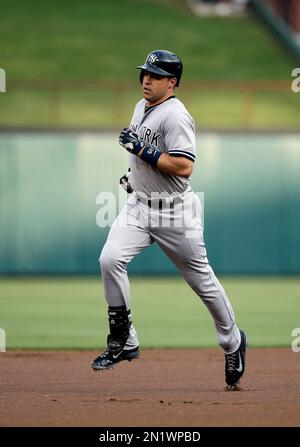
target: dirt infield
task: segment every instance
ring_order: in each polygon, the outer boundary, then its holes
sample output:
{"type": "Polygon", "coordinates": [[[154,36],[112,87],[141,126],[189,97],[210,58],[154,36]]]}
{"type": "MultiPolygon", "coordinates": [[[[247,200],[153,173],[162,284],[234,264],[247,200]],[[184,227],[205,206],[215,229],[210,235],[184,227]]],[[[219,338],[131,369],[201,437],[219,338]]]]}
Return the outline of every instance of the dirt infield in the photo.
{"type": "Polygon", "coordinates": [[[97,353],[84,351],[13,351],[0,354],[0,426],[48,426],[147,427],[262,426],[299,426],[300,402],[299,373],[300,353],[294,353],[289,349],[248,349],[247,371],[241,386],[241,391],[229,392],[224,390],[224,374],[223,355],[221,350],[203,349],[187,349],[185,350],[149,350],[142,352],[140,359],[130,362],[122,362],[112,371],[94,373],[89,365],[97,353]]]}

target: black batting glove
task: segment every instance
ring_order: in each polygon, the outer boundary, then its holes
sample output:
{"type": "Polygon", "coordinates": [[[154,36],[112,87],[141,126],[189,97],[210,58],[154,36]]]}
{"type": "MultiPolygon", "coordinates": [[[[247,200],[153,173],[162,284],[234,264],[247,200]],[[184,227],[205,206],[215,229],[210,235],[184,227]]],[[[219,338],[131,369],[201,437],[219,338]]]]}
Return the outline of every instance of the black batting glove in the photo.
{"type": "Polygon", "coordinates": [[[128,171],[125,175],[124,175],[121,177],[119,182],[122,187],[127,193],[131,194],[133,191],[133,189],[130,183],[130,175],[131,177],[130,167],[128,171]]]}
{"type": "Polygon", "coordinates": [[[121,132],[119,138],[119,144],[122,146],[129,152],[136,155],[144,148],[145,144],[138,139],[138,135],[131,130],[132,129],[124,128],[121,132]]]}

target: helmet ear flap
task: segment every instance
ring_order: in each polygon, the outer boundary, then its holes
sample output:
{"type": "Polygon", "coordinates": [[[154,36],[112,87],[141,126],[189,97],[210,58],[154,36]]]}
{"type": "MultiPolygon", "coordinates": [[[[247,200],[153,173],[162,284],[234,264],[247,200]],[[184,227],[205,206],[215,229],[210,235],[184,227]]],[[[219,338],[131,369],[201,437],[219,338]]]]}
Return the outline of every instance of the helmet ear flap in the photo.
{"type": "Polygon", "coordinates": [[[141,85],[143,83],[143,79],[145,74],[145,70],[143,69],[141,69],[140,73],[139,78],[141,85]]]}

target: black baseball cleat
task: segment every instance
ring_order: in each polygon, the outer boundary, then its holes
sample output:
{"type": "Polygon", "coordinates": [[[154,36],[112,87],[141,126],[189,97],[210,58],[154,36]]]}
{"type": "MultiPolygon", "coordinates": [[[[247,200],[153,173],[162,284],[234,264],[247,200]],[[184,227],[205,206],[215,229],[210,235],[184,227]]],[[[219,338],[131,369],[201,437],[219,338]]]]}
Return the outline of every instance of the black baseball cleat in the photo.
{"type": "Polygon", "coordinates": [[[108,348],[99,356],[92,362],[91,366],[93,370],[98,371],[102,371],[112,369],[115,365],[121,361],[125,360],[130,361],[139,357],[140,352],[139,351],[139,346],[134,347],[136,348],[130,349],[122,349],[119,353],[113,352],[108,348]]]}
{"type": "Polygon", "coordinates": [[[225,354],[225,372],[226,384],[230,387],[234,387],[238,384],[244,373],[245,369],[246,351],[247,343],[246,334],[240,329],[241,341],[240,346],[234,353],[230,354],[225,354]]]}

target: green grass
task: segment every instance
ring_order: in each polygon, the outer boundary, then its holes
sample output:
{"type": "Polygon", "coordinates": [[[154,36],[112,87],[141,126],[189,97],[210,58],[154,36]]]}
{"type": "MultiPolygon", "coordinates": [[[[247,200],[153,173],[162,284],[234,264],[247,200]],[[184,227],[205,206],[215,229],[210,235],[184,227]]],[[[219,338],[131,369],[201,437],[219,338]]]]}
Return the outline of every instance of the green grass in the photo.
{"type": "Polygon", "coordinates": [[[55,0],[41,2],[17,0],[13,2],[6,2],[1,6],[0,33],[1,65],[7,70],[8,80],[17,79],[37,79],[58,80],[79,79],[83,80],[96,79],[136,79],[136,65],[144,60],[145,54],[155,48],[171,48],[185,59],[185,79],[277,79],[289,77],[292,63],[274,43],[262,26],[255,23],[250,17],[221,19],[217,18],[199,18],[192,15],[189,11],[173,7],[174,1],[166,4],[144,0],[88,0],[84,2],[77,0],[55,0]]]}
{"type": "Polygon", "coordinates": [[[191,96],[187,96],[186,104],[193,116],[198,128],[253,128],[257,129],[278,128],[290,128],[299,129],[300,115],[299,98],[295,93],[287,92],[257,92],[252,95],[252,105],[251,110],[247,111],[247,97],[245,93],[237,91],[230,91],[226,92],[194,92],[191,96]]]}
{"type": "MultiPolygon", "coordinates": [[[[6,331],[7,349],[24,348],[32,348],[61,349],[65,348],[96,349],[104,346],[107,333],[106,307],[101,280],[94,278],[14,278],[0,280],[0,301],[1,305],[0,326],[6,331]]],[[[213,322],[207,310],[199,299],[181,278],[133,278],[131,282],[132,299],[131,304],[135,326],[138,331],[141,344],[144,348],[161,347],[212,347],[217,346],[213,322]]],[[[291,346],[291,333],[293,329],[300,326],[299,317],[297,313],[300,282],[300,278],[226,278],[221,279],[233,305],[239,326],[247,331],[251,346],[291,346]]]]}
{"type": "MultiPolygon", "coordinates": [[[[126,92],[122,98],[115,92],[101,90],[103,91],[61,91],[57,112],[53,113],[53,105],[51,93],[46,91],[35,92],[31,91],[15,92],[1,97],[0,119],[2,126],[27,126],[35,128],[44,127],[57,127],[61,126],[73,129],[80,127],[87,128],[121,128],[130,121],[134,105],[140,97],[139,90],[126,92]]],[[[186,93],[183,88],[177,95],[185,104],[195,120],[197,129],[214,128],[221,129],[248,128],[263,129],[286,128],[298,130],[300,119],[299,95],[289,92],[259,92],[253,95],[253,107],[248,113],[246,107],[246,95],[240,91],[224,92],[200,92],[195,91],[191,94],[186,93]]]]}
{"type": "MultiPolygon", "coordinates": [[[[182,56],[184,63],[183,89],[185,81],[198,79],[221,80],[253,80],[258,79],[290,81],[293,64],[260,24],[256,23],[250,16],[239,18],[196,18],[178,0],[161,2],[146,0],[74,0],[39,2],[32,0],[24,2],[18,0],[14,2],[6,2],[1,6],[0,25],[0,63],[7,73],[7,93],[0,97],[0,120],[2,126],[62,127],[120,127],[128,122],[138,91],[138,86],[136,65],[144,61],[145,55],[155,48],[168,48],[182,56]],[[137,83],[136,91],[132,94],[125,93],[124,107],[118,94],[111,91],[95,92],[84,91],[62,92],[59,99],[59,113],[53,117],[51,92],[46,90],[33,92],[26,89],[16,91],[12,84],[13,80],[72,81],[107,80],[118,81],[131,80],[137,83]]],[[[245,127],[243,101],[239,92],[203,94],[192,92],[191,109],[199,127],[245,127]]],[[[296,127],[299,120],[299,106],[295,113],[296,94],[290,99],[287,93],[283,100],[283,111],[280,103],[272,94],[260,101],[251,126],[264,127],[277,126],[282,112],[283,119],[281,127],[296,127]]]]}

